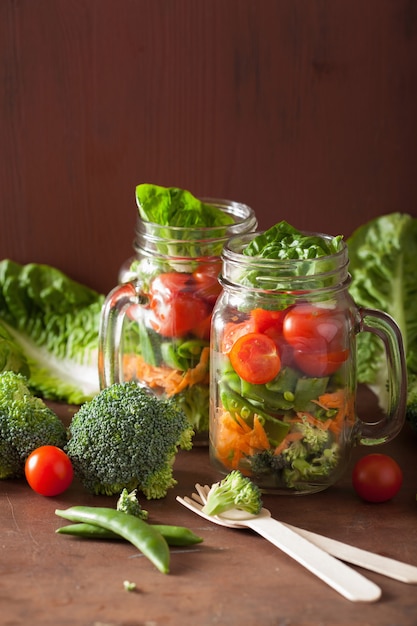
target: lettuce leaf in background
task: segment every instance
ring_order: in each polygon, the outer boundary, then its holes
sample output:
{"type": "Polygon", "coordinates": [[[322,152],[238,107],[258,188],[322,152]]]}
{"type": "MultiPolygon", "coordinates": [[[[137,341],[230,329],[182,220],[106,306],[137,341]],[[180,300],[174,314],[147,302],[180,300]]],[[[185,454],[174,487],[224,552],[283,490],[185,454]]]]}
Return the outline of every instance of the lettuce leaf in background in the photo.
{"type": "Polygon", "coordinates": [[[60,271],[47,265],[33,264],[22,265],[6,259],[0,262],[0,371],[10,369],[27,375],[32,390],[46,399],[64,401],[73,404],[80,404],[92,398],[99,391],[98,370],[98,335],[101,312],[104,296],[85,286],[72,280],[60,271]]]}
{"type": "Polygon", "coordinates": [[[8,331],[5,326],[4,327],[0,321],[0,372],[11,370],[16,373],[21,374],[28,378],[30,373],[29,367],[26,356],[20,346],[16,342],[13,337],[8,331]]]}
{"type": "MultiPolygon", "coordinates": [[[[347,240],[352,278],[350,292],[357,305],[381,310],[391,315],[397,323],[402,333],[406,357],[408,381],[407,417],[417,429],[417,233],[417,219],[407,214],[397,212],[378,217],[359,227],[347,240]]],[[[358,381],[367,384],[379,398],[381,406],[385,408],[386,388],[386,372],[384,350],[381,342],[369,332],[358,335],[358,381]]]]}

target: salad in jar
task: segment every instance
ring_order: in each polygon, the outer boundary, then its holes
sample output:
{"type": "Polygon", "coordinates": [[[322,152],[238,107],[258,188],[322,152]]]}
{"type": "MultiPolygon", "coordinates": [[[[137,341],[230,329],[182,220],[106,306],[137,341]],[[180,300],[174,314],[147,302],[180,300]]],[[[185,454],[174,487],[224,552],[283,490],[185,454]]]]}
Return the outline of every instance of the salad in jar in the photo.
{"type": "Polygon", "coordinates": [[[336,480],[342,471],[355,419],[354,317],[352,301],[347,291],[348,282],[346,246],[341,238],[302,233],[284,221],[263,233],[231,240],[224,250],[221,280],[223,291],[213,313],[212,348],[212,397],[210,429],[210,456],[215,467],[224,473],[237,469],[254,479],[264,490],[305,493],[321,490],[336,480]]]}
{"type": "Polygon", "coordinates": [[[120,284],[107,297],[103,312],[100,336],[101,355],[100,364],[100,382],[102,387],[126,380],[134,380],[158,396],[172,400],[187,416],[196,434],[207,441],[209,422],[209,381],[210,335],[212,311],[221,288],[218,278],[221,267],[221,253],[227,238],[234,234],[255,230],[257,222],[252,209],[246,205],[231,201],[215,199],[200,200],[186,190],[149,184],[141,184],[136,187],[136,197],[139,215],[136,228],[135,254],[122,269],[119,279],[120,284]]]}

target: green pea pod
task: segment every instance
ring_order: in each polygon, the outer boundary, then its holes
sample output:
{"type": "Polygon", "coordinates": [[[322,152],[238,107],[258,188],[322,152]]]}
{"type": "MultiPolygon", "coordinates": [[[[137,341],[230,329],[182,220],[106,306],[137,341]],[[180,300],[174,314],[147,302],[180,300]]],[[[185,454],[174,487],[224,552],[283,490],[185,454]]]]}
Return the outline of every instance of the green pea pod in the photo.
{"type": "Polygon", "coordinates": [[[311,401],[317,398],[321,395],[325,393],[329,379],[328,377],[324,377],[320,378],[299,378],[295,390],[295,397],[294,406],[296,411],[309,411],[314,413],[318,405],[311,404],[311,401]]]}
{"type": "Polygon", "coordinates": [[[221,387],[230,388],[234,393],[241,394],[241,379],[237,373],[233,370],[224,372],[221,378],[220,383],[221,387]]]}
{"type": "MultiPolygon", "coordinates": [[[[64,534],[91,539],[109,539],[118,540],[124,538],[119,535],[102,527],[87,523],[76,523],[67,525],[57,529],[56,532],[59,534],[64,534]]],[[[152,524],[152,527],[156,529],[164,538],[170,546],[187,546],[200,543],[204,540],[187,528],[180,526],[152,524]]]]}
{"type": "Polygon", "coordinates": [[[190,340],[178,342],[177,349],[179,355],[188,359],[198,360],[204,347],[209,345],[207,341],[194,339],[190,339],[190,340]]]}
{"type": "Polygon", "coordinates": [[[253,427],[253,420],[255,413],[263,424],[269,439],[272,445],[277,446],[284,438],[288,432],[289,428],[288,424],[255,406],[248,400],[243,398],[230,389],[226,390],[225,388],[220,390],[220,395],[223,406],[233,415],[237,414],[247,423],[253,427]]]}
{"type": "Polygon", "coordinates": [[[157,529],[165,539],[170,546],[186,546],[200,543],[204,540],[187,528],[180,526],[156,524],[152,526],[157,529]]]}
{"type": "Polygon", "coordinates": [[[109,508],[75,506],[65,510],[56,510],[55,513],[59,516],[70,521],[92,524],[113,532],[122,537],[131,543],[151,561],[161,572],[165,574],[169,572],[170,553],[168,544],[159,531],[149,524],[137,517],[109,508]]]}
{"type": "Polygon", "coordinates": [[[268,389],[266,385],[249,383],[242,380],[241,387],[241,393],[242,397],[252,401],[258,402],[268,409],[275,411],[285,411],[291,409],[293,406],[293,396],[291,401],[287,401],[283,394],[268,389]]]}
{"type": "Polygon", "coordinates": [[[172,342],[163,342],[161,345],[161,352],[163,360],[167,366],[181,371],[185,371],[189,368],[189,364],[186,358],[181,358],[175,346],[172,342]]]}

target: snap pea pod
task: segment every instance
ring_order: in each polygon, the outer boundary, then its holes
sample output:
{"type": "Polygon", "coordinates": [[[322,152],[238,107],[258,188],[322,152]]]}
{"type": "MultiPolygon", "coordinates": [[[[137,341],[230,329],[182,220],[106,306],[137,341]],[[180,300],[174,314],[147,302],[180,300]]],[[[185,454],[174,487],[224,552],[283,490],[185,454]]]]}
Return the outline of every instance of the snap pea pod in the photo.
{"type": "MultiPolygon", "coordinates": [[[[152,527],[162,534],[169,546],[188,546],[200,543],[204,540],[187,528],[180,526],[152,524],[152,527]]],[[[94,525],[90,523],[77,523],[67,525],[57,529],[56,532],[59,534],[65,534],[80,537],[94,539],[124,539],[121,536],[111,531],[99,526],[94,525]]]]}
{"type": "Polygon", "coordinates": [[[59,516],[73,522],[80,522],[95,525],[114,532],[122,537],[131,543],[151,561],[161,573],[169,573],[170,553],[168,543],[161,534],[152,526],[139,518],[129,514],[109,508],[100,507],[75,506],[65,510],[56,510],[55,513],[59,516]]]}
{"type": "Polygon", "coordinates": [[[288,432],[289,428],[289,424],[284,423],[283,421],[270,415],[259,408],[254,406],[248,399],[243,398],[238,394],[229,389],[223,388],[220,391],[221,401],[226,410],[230,412],[232,415],[237,414],[249,424],[253,424],[253,419],[256,414],[265,425],[269,438],[277,445],[282,441],[288,432]]]}

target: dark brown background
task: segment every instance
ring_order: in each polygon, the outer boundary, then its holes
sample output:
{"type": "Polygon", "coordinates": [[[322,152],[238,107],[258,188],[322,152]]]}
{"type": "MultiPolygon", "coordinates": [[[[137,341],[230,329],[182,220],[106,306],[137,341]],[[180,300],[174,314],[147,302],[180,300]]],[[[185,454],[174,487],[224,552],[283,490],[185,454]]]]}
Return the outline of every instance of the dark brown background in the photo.
{"type": "Polygon", "coordinates": [[[53,264],[78,280],[104,292],[115,284],[119,265],[131,254],[136,212],[134,192],[136,183],[147,182],[184,187],[199,195],[223,197],[248,203],[256,210],[262,229],[284,218],[298,227],[348,235],[361,223],[377,215],[399,210],[417,215],[417,1],[411,0],[0,0],[0,258],[53,264]]]}

